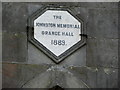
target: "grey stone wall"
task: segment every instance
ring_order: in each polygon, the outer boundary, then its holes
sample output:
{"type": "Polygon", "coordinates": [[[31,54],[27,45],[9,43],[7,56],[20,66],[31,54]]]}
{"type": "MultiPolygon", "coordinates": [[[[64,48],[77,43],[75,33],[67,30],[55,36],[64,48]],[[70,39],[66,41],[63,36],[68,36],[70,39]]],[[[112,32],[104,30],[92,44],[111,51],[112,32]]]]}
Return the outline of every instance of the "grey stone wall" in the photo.
{"type": "Polygon", "coordinates": [[[81,3],[83,2],[71,3],[47,3],[49,2],[43,3],[10,3],[6,2],[2,3],[2,35],[3,37],[2,42],[2,46],[3,52],[2,50],[3,57],[2,55],[3,69],[3,81],[2,79],[3,84],[3,88],[51,88],[57,85],[58,85],[63,88],[117,88],[118,86],[118,3],[112,3],[114,2],[108,3],[81,3]],[[85,29],[88,36],[87,40],[86,45],[82,47],[69,56],[63,61],[59,64],[55,64],[52,60],[41,51],[28,41],[27,36],[27,20],[29,16],[30,16],[39,9],[44,6],[49,4],[65,6],[69,7],[76,12],[75,15],[79,16],[83,19],[84,23],[84,29],[85,29]]]}

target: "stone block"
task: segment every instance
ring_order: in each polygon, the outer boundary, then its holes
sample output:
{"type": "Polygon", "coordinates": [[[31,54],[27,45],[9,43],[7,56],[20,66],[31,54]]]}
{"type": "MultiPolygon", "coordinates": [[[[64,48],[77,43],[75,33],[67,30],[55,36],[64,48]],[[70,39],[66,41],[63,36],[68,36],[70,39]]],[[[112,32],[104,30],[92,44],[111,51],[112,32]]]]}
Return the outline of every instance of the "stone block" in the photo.
{"type": "Polygon", "coordinates": [[[73,66],[85,66],[86,64],[86,46],[83,46],[77,50],[71,54],[71,55],[66,58],[65,57],[65,61],[64,59],[60,64],[63,66],[70,66],[68,65],[73,66]]]}
{"type": "Polygon", "coordinates": [[[88,13],[89,13],[88,17],[88,21],[86,26],[87,30],[87,33],[88,37],[99,38],[110,38],[115,39],[113,38],[118,38],[118,9],[103,9],[105,8],[101,9],[97,8],[95,9],[89,9],[88,13]]]}
{"type": "Polygon", "coordinates": [[[83,67],[77,67],[71,66],[73,67],[69,67],[68,69],[78,80],[83,82],[87,89],[88,88],[96,88],[96,79],[97,81],[96,77],[97,73],[97,69],[94,67],[85,67],[87,66],[83,67]]]}
{"type": "Polygon", "coordinates": [[[118,69],[110,68],[98,68],[97,77],[97,81],[96,83],[97,85],[96,84],[97,88],[118,88],[118,69]]]}
{"type": "Polygon", "coordinates": [[[27,6],[29,16],[36,12],[38,10],[42,7],[44,6],[40,3],[28,3],[27,6]]]}
{"type": "MultiPolygon", "coordinates": [[[[47,75],[47,74],[44,74],[44,72],[48,73],[45,71],[50,68],[50,65],[42,65],[26,64],[16,64],[4,63],[2,66],[3,71],[2,76],[3,76],[2,81],[3,82],[2,87],[5,88],[22,88],[26,86],[27,86],[27,84],[36,78],[40,75],[40,76],[43,75],[43,77],[41,77],[41,80],[37,79],[37,81],[41,81],[42,79],[43,78],[44,78],[43,81],[47,75]]],[[[32,85],[31,87],[33,87],[32,85]]]]}
{"type": "Polygon", "coordinates": [[[27,30],[26,31],[27,26],[27,22],[28,14],[27,7],[25,3],[19,3],[15,2],[17,3],[13,2],[15,3],[9,2],[11,3],[7,2],[3,2],[5,3],[2,3],[2,28],[4,31],[11,32],[26,32],[27,30]]]}
{"type": "Polygon", "coordinates": [[[3,63],[4,61],[13,62],[26,62],[27,58],[27,37],[26,33],[15,33],[7,32],[3,32],[2,47],[2,52],[3,56],[2,54],[3,63]]]}
{"type": "Polygon", "coordinates": [[[28,43],[28,63],[31,64],[43,64],[41,63],[50,64],[55,64],[52,60],[39,49],[32,44],[30,43],[28,43]]]}
{"type": "Polygon", "coordinates": [[[86,50],[87,54],[86,52],[87,56],[87,61],[86,59],[87,66],[91,66],[92,67],[97,66],[108,67],[112,67],[117,68],[118,66],[118,39],[88,39],[87,42],[87,52],[86,50]]]}

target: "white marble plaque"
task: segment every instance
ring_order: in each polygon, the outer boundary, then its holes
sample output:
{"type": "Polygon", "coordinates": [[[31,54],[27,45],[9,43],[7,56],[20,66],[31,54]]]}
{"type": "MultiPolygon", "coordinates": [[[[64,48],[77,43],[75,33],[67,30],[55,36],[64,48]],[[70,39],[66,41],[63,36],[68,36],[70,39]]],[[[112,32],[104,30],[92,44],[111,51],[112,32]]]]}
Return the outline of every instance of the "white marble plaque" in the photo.
{"type": "Polygon", "coordinates": [[[49,50],[54,54],[57,56],[61,55],[63,53],[71,47],[81,40],[81,35],[80,37],[81,31],[81,23],[67,11],[52,10],[48,10],[45,12],[37,18],[34,21],[34,38],[49,50]]]}

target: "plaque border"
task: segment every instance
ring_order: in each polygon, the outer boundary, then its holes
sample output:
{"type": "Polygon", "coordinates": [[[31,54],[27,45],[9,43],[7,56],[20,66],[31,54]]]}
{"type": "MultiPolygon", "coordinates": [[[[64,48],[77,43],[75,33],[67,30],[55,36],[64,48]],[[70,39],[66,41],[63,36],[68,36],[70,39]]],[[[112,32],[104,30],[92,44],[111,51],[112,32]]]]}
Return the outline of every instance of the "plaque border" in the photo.
{"type": "Polygon", "coordinates": [[[34,20],[40,16],[41,15],[48,10],[57,10],[64,11],[68,11],[68,13],[69,13],[76,19],[81,23],[81,34],[83,34],[85,33],[84,25],[83,25],[84,23],[80,16],[79,15],[79,18],[77,14],[76,16],[74,11],[69,8],[71,7],[59,6],[48,6],[50,5],[43,7],[42,8],[38,10],[34,13],[28,18],[28,41],[29,41],[39,49],[50,58],[53,59],[51,60],[57,64],[64,60],[64,59],[70,55],[78,49],[86,44],[86,37],[85,37],[82,35],[81,36],[81,40],[77,43],[75,44],[67,50],[61,54],[62,55],[57,56],[54,54],[48,49],[34,38],[34,20]]]}

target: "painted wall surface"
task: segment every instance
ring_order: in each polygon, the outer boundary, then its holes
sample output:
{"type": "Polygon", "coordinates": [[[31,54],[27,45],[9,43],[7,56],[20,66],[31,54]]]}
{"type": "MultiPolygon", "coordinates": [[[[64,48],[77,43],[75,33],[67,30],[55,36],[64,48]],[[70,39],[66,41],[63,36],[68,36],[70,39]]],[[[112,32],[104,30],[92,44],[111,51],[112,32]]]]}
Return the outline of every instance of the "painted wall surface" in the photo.
{"type": "Polygon", "coordinates": [[[3,64],[2,66],[3,74],[2,87],[5,88],[51,88],[57,85],[63,88],[118,88],[118,78],[118,2],[104,3],[105,2],[98,3],[86,2],[88,3],[79,2],[75,3],[61,3],[47,3],[49,2],[43,3],[13,3],[3,2],[2,5],[2,55],[2,60],[3,64]],[[28,41],[27,36],[28,35],[27,30],[27,20],[34,12],[46,5],[65,6],[69,7],[73,10],[75,15],[82,18],[84,22],[84,29],[87,36],[86,41],[86,45],[85,45],[77,50],[66,58],[65,60],[58,64],[56,64],[47,56],[40,50],[28,41]]]}

